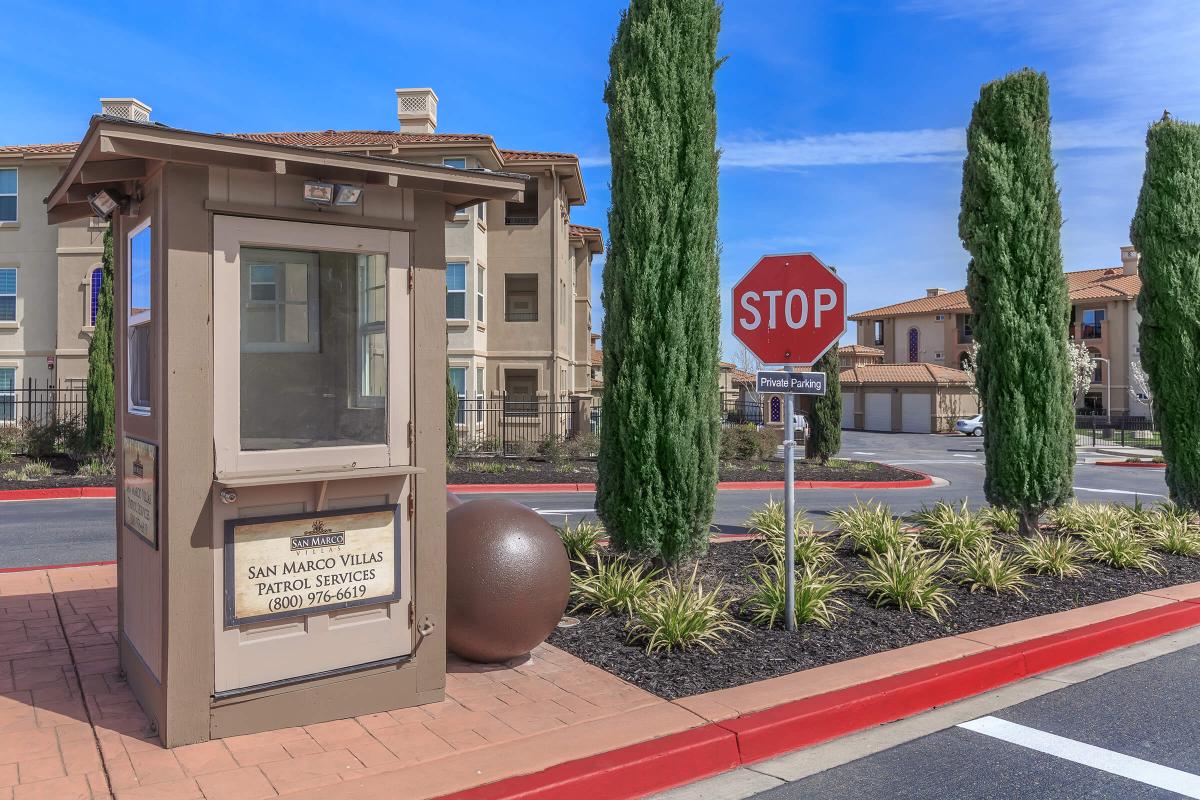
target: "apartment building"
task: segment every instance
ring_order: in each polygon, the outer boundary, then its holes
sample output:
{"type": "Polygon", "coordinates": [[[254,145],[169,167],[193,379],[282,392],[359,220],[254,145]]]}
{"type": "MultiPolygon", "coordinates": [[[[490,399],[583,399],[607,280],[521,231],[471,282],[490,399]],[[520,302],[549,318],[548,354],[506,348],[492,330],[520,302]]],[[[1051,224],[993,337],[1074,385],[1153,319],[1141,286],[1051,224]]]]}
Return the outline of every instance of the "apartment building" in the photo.
{"type": "MultiPolygon", "coordinates": [[[[256,141],[311,146],[477,170],[517,172],[528,176],[523,203],[490,202],[467,208],[446,209],[446,307],[450,375],[462,398],[517,397],[530,400],[562,400],[591,394],[591,259],[603,249],[600,229],[571,223],[571,209],[587,202],[578,156],[568,153],[500,149],[491,135],[437,132],[438,97],[431,88],[396,89],[398,128],[392,131],[338,130],[227,134],[256,141]]],[[[103,228],[96,220],[49,225],[42,202],[75,149],[75,143],[0,147],[0,398],[24,377],[84,380],[99,278],[103,228]]],[[[101,100],[101,113],[148,121],[152,109],[139,101],[125,98],[101,100]]]]}
{"type": "MultiPolygon", "coordinates": [[[[1066,272],[1071,308],[1070,336],[1074,342],[1084,344],[1099,361],[1089,391],[1085,394],[1083,411],[1116,415],[1148,416],[1148,406],[1129,394],[1130,363],[1139,360],[1138,333],[1140,318],[1135,304],[1142,285],[1138,270],[1139,256],[1131,246],[1121,247],[1121,266],[1066,272]]],[[[882,363],[899,364],[924,363],[960,369],[973,344],[972,312],[963,289],[951,291],[934,287],[920,298],[853,314],[848,318],[857,324],[857,345],[882,350],[882,363]]]]}

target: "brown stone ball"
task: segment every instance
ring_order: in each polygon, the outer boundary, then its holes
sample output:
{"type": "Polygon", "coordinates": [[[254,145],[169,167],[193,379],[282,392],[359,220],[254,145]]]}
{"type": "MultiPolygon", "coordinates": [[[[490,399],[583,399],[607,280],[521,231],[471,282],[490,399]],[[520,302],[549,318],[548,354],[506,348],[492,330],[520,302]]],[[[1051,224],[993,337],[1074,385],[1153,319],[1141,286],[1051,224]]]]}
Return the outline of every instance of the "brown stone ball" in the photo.
{"type": "Polygon", "coordinates": [[[548,637],[564,614],[570,591],[570,568],[566,551],[555,529],[530,508],[513,501],[489,498],[466,502],[447,511],[447,647],[451,651],[468,660],[488,663],[505,661],[527,653],[548,637]]]}

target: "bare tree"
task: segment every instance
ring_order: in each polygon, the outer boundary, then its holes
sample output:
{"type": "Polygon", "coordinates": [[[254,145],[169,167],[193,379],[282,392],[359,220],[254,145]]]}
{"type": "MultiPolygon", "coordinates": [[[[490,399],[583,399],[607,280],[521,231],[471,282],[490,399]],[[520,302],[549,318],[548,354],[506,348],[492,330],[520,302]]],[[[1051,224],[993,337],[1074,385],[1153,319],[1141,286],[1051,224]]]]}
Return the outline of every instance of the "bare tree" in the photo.
{"type": "Polygon", "coordinates": [[[1072,381],[1075,408],[1079,409],[1083,403],[1083,399],[1094,382],[1095,370],[1098,362],[1090,350],[1083,343],[1067,343],[1067,349],[1072,381]]]}
{"type": "MultiPolygon", "coordinates": [[[[737,348],[734,352],[731,359],[736,368],[753,376],[764,367],[763,363],[750,349],[743,344],[739,343],[737,348]]],[[[746,393],[747,400],[754,403],[762,402],[757,389],[756,382],[746,393]]]]}

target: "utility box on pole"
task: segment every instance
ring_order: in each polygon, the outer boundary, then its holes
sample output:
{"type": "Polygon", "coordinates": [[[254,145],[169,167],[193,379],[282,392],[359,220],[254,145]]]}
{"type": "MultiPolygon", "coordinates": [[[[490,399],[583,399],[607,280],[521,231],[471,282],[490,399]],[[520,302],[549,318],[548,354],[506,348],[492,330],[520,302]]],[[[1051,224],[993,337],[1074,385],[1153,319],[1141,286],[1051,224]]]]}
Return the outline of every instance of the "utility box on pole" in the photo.
{"type": "Polygon", "coordinates": [[[47,203],[50,222],[110,215],[114,234],[119,653],[123,672],[166,747],[440,701],[445,687],[445,411],[444,222],[454,209],[487,200],[519,200],[524,178],[190,132],[104,116],[96,118],[47,203]]]}

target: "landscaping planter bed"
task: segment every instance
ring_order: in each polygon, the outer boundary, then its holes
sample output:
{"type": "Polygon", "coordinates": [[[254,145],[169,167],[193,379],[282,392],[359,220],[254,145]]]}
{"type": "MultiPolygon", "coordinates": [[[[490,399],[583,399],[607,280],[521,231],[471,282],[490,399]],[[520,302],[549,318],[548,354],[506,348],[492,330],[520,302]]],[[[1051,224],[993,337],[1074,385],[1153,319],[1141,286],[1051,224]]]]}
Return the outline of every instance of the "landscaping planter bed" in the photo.
{"type": "MultiPolygon", "coordinates": [[[[449,484],[516,484],[595,483],[597,476],[596,459],[579,459],[553,462],[538,458],[460,457],[451,460],[446,471],[449,484]]],[[[875,462],[837,459],[824,466],[816,463],[795,462],[795,477],[797,481],[871,481],[885,482],[918,480],[925,477],[917,473],[875,462]]],[[[784,461],[777,459],[725,461],[720,464],[718,479],[723,482],[745,482],[782,481],[784,476],[784,461]]]]}
{"type": "MultiPolygon", "coordinates": [[[[1083,577],[1063,579],[1028,575],[1027,598],[1014,594],[995,595],[990,592],[970,592],[967,586],[955,585],[948,573],[946,581],[955,604],[939,623],[925,614],[904,612],[893,607],[877,607],[861,588],[849,588],[839,595],[852,609],[829,629],[807,624],[795,633],[752,625],[742,600],[732,606],[733,615],[748,628],[746,634],[732,634],[715,654],[696,647],[685,652],[647,654],[641,646],[626,644],[625,616],[581,616],[579,625],[554,631],[548,642],[661,697],[671,699],[721,689],[935,639],[1132,595],[1144,591],[1200,580],[1200,559],[1161,554],[1164,573],[1156,574],[1087,563],[1083,577]]],[[[754,541],[716,543],[699,563],[699,575],[707,588],[723,581],[726,592],[738,598],[749,597],[754,541]]],[[[843,548],[837,552],[838,569],[849,574],[861,572],[862,560],[843,548]]]]}
{"type": "Polygon", "coordinates": [[[23,456],[14,456],[0,462],[0,491],[46,488],[101,487],[115,486],[115,478],[111,475],[78,475],[79,466],[72,458],[65,456],[54,456],[43,459],[36,460],[23,456]],[[39,463],[49,467],[50,475],[26,479],[15,477],[12,473],[21,473],[28,469],[30,465],[39,463]]]}

